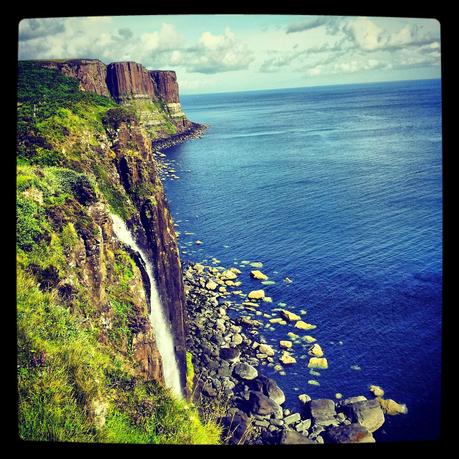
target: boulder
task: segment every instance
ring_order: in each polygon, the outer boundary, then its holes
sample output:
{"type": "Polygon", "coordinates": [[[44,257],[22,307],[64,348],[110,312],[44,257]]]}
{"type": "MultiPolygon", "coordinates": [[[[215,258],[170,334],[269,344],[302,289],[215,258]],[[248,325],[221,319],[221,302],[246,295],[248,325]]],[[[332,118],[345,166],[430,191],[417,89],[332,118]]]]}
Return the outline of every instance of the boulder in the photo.
{"type": "Polygon", "coordinates": [[[354,421],[365,427],[368,431],[373,432],[380,428],[384,423],[385,420],[383,411],[379,402],[375,399],[371,400],[366,400],[353,403],[346,406],[346,411],[350,418],[354,421]]]}
{"type": "Polygon", "coordinates": [[[271,297],[266,297],[266,296],[261,300],[264,302],[268,303],[272,303],[273,301],[271,297]]]}
{"type": "Polygon", "coordinates": [[[294,313],[284,309],[280,311],[280,313],[283,317],[289,321],[300,321],[301,319],[301,317],[294,313]]]}
{"type": "Polygon", "coordinates": [[[260,271],[258,270],[252,270],[250,274],[252,278],[257,279],[255,280],[260,280],[264,281],[268,280],[268,276],[267,276],[260,271]]]}
{"type": "Polygon", "coordinates": [[[304,435],[300,433],[290,430],[284,430],[281,436],[280,440],[280,444],[286,444],[284,445],[295,444],[314,444],[315,442],[304,435]]]}
{"type": "Polygon", "coordinates": [[[326,358],[320,357],[322,358],[316,357],[311,357],[308,364],[308,368],[314,368],[323,369],[327,369],[328,367],[328,362],[326,358]]]}
{"type": "Polygon", "coordinates": [[[267,344],[260,344],[258,349],[259,351],[260,352],[267,355],[268,356],[273,356],[275,355],[275,351],[272,348],[272,347],[267,344]]]}
{"type": "Polygon", "coordinates": [[[377,397],[383,397],[384,395],[384,391],[380,386],[374,385],[370,385],[369,390],[377,397]]]}
{"type": "Polygon", "coordinates": [[[304,330],[308,330],[315,329],[317,325],[313,325],[300,320],[295,323],[295,327],[304,330]]]}
{"type": "Polygon", "coordinates": [[[312,425],[312,421],[311,419],[307,419],[298,423],[295,427],[295,429],[299,432],[304,432],[308,430],[311,426],[312,425]]]}
{"type": "Polygon", "coordinates": [[[282,348],[289,349],[292,347],[292,342],[287,340],[281,340],[280,343],[279,343],[282,348]]]}
{"type": "Polygon", "coordinates": [[[273,324],[277,324],[275,323],[282,325],[286,325],[287,323],[286,321],[281,318],[272,318],[274,319],[270,319],[269,322],[273,324]]]}
{"type": "Polygon", "coordinates": [[[280,361],[284,364],[292,364],[296,363],[296,359],[288,353],[284,351],[284,352],[280,358],[280,361]]]}
{"type": "Polygon", "coordinates": [[[289,425],[299,421],[301,420],[301,417],[299,413],[294,413],[285,417],[284,420],[285,425],[289,425]]]}
{"type": "Polygon", "coordinates": [[[309,395],[305,394],[300,394],[298,397],[299,400],[304,404],[305,404],[311,401],[311,397],[309,395]]]}
{"type": "Polygon", "coordinates": [[[268,415],[273,415],[277,418],[280,418],[282,415],[282,409],[279,404],[270,398],[259,391],[251,391],[249,397],[248,403],[247,405],[250,412],[263,416],[268,415]]]}
{"type": "Polygon", "coordinates": [[[316,343],[308,350],[309,355],[316,357],[323,357],[323,351],[320,345],[316,343]]]}
{"type": "Polygon", "coordinates": [[[281,405],[285,402],[285,397],[284,393],[274,380],[265,376],[261,375],[249,382],[250,388],[255,391],[261,392],[268,397],[273,400],[278,404],[281,405]]]}
{"type": "Polygon", "coordinates": [[[248,297],[249,299],[253,299],[257,300],[262,299],[265,297],[265,293],[264,290],[256,290],[249,292],[248,297]]]}
{"type": "Polygon", "coordinates": [[[309,335],[305,335],[304,337],[303,335],[303,340],[304,340],[308,343],[312,343],[316,342],[316,339],[313,337],[309,335]]]}
{"type": "Polygon", "coordinates": [[[331,427],[326,432],[326,437],[330,443],[374,443],[375,440],[371,432],[370,432],[363,426],[357,423],[355,423],[348,425],[343,425],[331,427]]]}
{"type": "Polygon", "coordinates": [[[235,361],[240,358],[239,357],[241,353],[240,349],[234,348],[222,348],[220,351],[220,357],[225,360],[231,361],[235,361]]]}
{"type": "Polygon", "coordinates": [[[212,280],[210,279],[205,285],[206,289],[211,290],[215,290],[218,286],[218,284],[212,280]]]}
{"type": "Polygon", "coordinates": [[[327,399],[317,399],[310,401],[309,405],[311,416],[315,423],[321,426],[325,426],[335,424],[336,422],[335,416],[336,416],[335,404],[333,400],[327,399]]]}
{"type": "Polygon", "coordinates": [[[362,401],[366,401],[368,399],[364,396],[353,396],[355,397],[351,397],[347,398],[341,402],[342,407],[343,406],[346,406],[354,403],[362,401]]]}
{"type": "Polygon", "coordinates": [[[236,375],[241,379],[246,380],[251,380],[255,379],[258,375],[258,373],[257,369],[250,365],[246,363],[240,363],[234,366],[233,373],[236,375]]]}
{"type": "Polygon", "coordinates": [[[226,270],[221,274],[221,278],[225,280],[233,280],[237,278],[237,274],[232,270],[226,270]]]}
{"type": "Polygon", "coordinates": [[[391,399],[385,399],[379,398],[377,399],[384,413],[390,415],[407,414],[408,410],[406,405],[404,404],[400,404],[395,401],[391,399]]]}

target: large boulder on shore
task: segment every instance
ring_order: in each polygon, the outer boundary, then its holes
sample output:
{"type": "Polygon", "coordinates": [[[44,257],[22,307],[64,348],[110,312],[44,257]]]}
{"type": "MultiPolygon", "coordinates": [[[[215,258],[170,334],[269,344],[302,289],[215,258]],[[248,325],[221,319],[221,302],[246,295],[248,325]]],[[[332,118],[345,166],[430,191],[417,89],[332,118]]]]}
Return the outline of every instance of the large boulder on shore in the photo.
{"type": "Polygon", "coordinates": [[[336,423],[336,418],[335,420],[336,413],[335,404],[333,400],[329,399],[315,399],[317,400],[312,400],[309,404],[310,413],[312,418],[316,424],[324,426],[330,425],[336,423]]]}
{"type": "Polygon", "coordinates": [[[249,387],[254,391],[261,392],[280,405],[282,405],[285,401],[285,395],[281,388],[277,384],[274,380],[265,376],[261,375],[256,378],[248,383],[249,387]]]}
{"type": "Polygon", "coordinates": [[[280,311],[280,315],[284,317],[286,320],[291,321],[300,321],[301,319],[302,318],[298,315],[290,311],[283,309],[280,311]]]}
{"type": "Polygon", "coordinates": [[[354,421],[367,428],[369,432],[373,432],[380,428],[385,422],[384,414],[380,404],[376,399],[355,402],[346,406],[346,411],[349,417],[354,421]]]}
{"type": "Polygon", "coordinates": [[[374,443],[375,440],[371,432],[370,432],[363,426],[357,423],[352,423],[354,424],[335,426],[329,428],[326,433],[326,439],[331,443],[374,443]]]}
{"type": "Polygon", "coordinates": [[[282,409],[279,404],[270,398],[259,391],[251,391],[249,397],[248,401],[247,406],[250,412],[263,416],[268,415],[273,415],[277,418],[282,418],[282,409]]]}
{"type": "Polygon", "coordinates": [[[232,362],[236,361],[239,357],[241,353],[241,351],[237,348],[222,348],[220,351],[220,357],[225,360],[232,362]]]}
{"type": "Polygon", "coordinates": [[[246,380],[251,380],[255,379],[258,375],[258,373],[257,369],[250,365],[246,363],[240,363],[234,366],[233,373],[241,379],[246,380]]]}

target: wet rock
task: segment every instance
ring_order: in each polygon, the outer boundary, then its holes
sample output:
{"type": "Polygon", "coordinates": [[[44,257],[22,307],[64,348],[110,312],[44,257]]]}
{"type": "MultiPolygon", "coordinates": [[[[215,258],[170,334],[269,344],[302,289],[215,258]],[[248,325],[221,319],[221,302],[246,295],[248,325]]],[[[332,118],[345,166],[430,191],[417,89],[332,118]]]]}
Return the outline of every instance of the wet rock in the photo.
{"type": "Polygon", "coordinates": [[[308,335],[304,335],[306,336],[303,336],[303,340],[304,340],[309,343],[312,343],[316,341],[317,340],[313,337],[308,335]]]}
{"type": "Polygon", "coordinates": [[[292,342],[287,340],[281,340],[280,343],[279,343],[282,348],[289,349],[292,347],[292,342]]]}
{"type": "Polygon", "coordinates": [[[314,325],[310,324],[300,320],[295,323],[295,327],[304,330],[309,330],[314,329],[317,327],[314,325]]]}
{"type": "Polygon", "coordinates": [[[273,356],[275,355],[275,351],[272,348],[272,347],[267,344],[260,344],[259,349],[258,347],[259,352],[260,352],[267,355],[268,356],[273,356]]]}
{"type": "Polygon", "coordinates": [[[352,423],[354,424],[330,427],[325,434],[327,439],[330,443],[374,443],[375,440],[371,432],[370,432],[363,426],[357,423],[352,423]]]}
{"type": "Polygon", "coordinates": [[[264,290],[256,290],[249,292],[248,297],[249,299],[253,299],[257,300],[261,299],[265,297],[265,293],[264,290]]]}
{"type": "Polygon", "coordinates": [[[261,415],[273,415],[277,418],[282,417],[282,407],[273,400],[265,395],[261,392],[257,391],[251,391],[248,402],[248,409],[253,413],[261,415]]]}
{"type": "Polygon", "coordinates": [[[233,362],[239,359],[241,352],[239,349],[235,348],[222,348],[220,351],[220,357],[225,360],[233,362]]]}
{"type": "Polygon", "coordinates": [[[385,418],[380,403],[375,399],[371,400],[360,401],[346,406],[346,411],[352,420],[367,428],[369,432],[373,432],[380,428],[384,424],[385,418]]]}
{"type": "Polygon", "coordinates": [[[309,349],[308,354],[319,358],[324,356],[323,351],[320,345],[316,343],[309,349]]]}
{"type": "Polygon", "coordinates": [[[264,281],[268,280],[268,276],[267,276],[260,271],[258,270],[252,270],[250,274],[252,278],[257,279],[255,280],[260,280],[264,281]]]}
{"type": "Polygon", "coordinates": [[[301,319],[302,318],[298,315],[294,313],[287,310],[281,310],[280,313],[286,320],[291,321],[300,321],[301,319]]]}
{"type": "Polygon", "coordinates": [[[384,395],[384,391],[380,386],[374,385],[370,385],[369,389],[375,396],[376,397],[383,397],[384,395]]]}
{"type": "Polygon", "coordinates": [[[241,379],[246,380],[250,380],[254,379],[258,376],[258,372],[257,369],[250,365],[246,363],[240,363],[234,366],[233,373],[236,375],[241,379]]]}
{"type": "Polygon", "coordinates": [[[305,394],[300,394],[298,397],[299,401],[300,401],[304,404],[305,404],[311,401],[311,397],[309,395],[305,394]]]}
{"type": "Polygon", "coordinates": [[[308,364],[308,368],[314,368],[323,369],[327,369],[328,367],[328,362],[326,358],[311,357],[308,364]]]}
{"type": "Polygon", "coordinates": [[[221,274],[221,278],[224,280],[233,280],[237,278],[237,274],[232,270],[226,270],[221,274]]]}
{"type": "Polygon", "coordinates": [[[385,399],[379,398],[377,399],[384,413],[390,415],[407,414],[408,410],[406,405],[404,404],[400,404],[395,401],[391,399],[385,399]]]}
{"type": "Polygon", "coordinates": [[[335,404],[333,400],[327,399],[318,399],[316,400],[312,400],[309,405],[311,416],[315,424],[323,426],[331,425],[336,423],[335,417],[336,415],[335,404]]]}
{"type": "Polygon", "coordinates": [[[284,364],[292,364],[296,363],[296,359],[287,352],[284,351],[281,357],[280,356],[280,361],[284,364]]]}
{"type": "Polygon", "coordinates": [[[214,291],[218,286],[218,284],[212,280],[209,280],[205,285],[206,289],[214,291]]]}

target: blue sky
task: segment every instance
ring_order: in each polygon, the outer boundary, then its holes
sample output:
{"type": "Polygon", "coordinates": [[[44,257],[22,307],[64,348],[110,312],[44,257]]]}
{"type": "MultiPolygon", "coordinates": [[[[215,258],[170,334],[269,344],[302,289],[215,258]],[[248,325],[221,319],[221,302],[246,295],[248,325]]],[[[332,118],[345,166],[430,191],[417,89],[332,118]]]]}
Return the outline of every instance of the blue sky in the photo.
{"type": "Polygon", "coordinates": [[[136,61],[151,69],[176,70],[182,94],[237,91],[400,80],[440,78],[440,24],[434,19],[326,16],[272,15],[164,15],[151,16],[80,17],[25,19],[19,23],[19,59],[74,58],[96,58],[106,63],[124,60],[136,61]]]}

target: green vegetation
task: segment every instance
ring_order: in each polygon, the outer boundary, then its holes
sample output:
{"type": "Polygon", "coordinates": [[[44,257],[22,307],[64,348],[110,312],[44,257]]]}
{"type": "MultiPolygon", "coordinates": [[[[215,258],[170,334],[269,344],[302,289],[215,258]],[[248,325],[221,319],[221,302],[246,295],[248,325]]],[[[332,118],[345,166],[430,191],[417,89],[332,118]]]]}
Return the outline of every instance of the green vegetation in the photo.
{"type": "MultiPolygon", "coordinates": [[[[142,377],[133,353],[136,334],[143,332],[146,306],[140,272],[131,256],[116,244],[100,220],[99,209],[110,210],[125,219],[132,217],[137,210],[119,180],[107,130],[122,121],[135,122],[135,111],[129,107],[119,107],[112,99],[79,91],[77,81],[29,62],[19,64],[18,83],[17,201],[17,325],[18,351],[17,358],[19,435],[25,440],[84,442],[207,444],[219,443],[221,430],[212,420],[201,421],[196,408],[183,401],[176,400],[169,390],[142,377]]],[[[158,184],[152,184],[136,190],[147,197],[156,192],[158,184]]]]}
{"type": "Polygon", "coordinates": [[[194,379],[195,373],[194,366],[192,360],[192,356],[191,352],[186,351],[186,381],[188,392],[191,394],[193,391],[194,379]]]}

